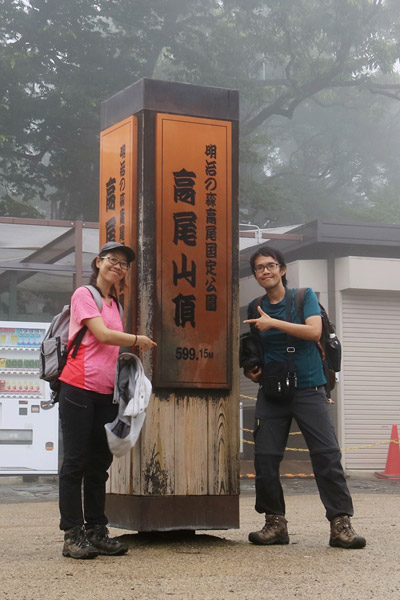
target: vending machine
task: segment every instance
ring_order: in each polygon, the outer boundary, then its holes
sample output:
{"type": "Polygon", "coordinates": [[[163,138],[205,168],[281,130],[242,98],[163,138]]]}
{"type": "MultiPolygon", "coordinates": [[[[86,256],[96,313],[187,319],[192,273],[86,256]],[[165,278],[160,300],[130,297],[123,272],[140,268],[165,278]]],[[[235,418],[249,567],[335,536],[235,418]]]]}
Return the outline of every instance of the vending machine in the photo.
{"type": "Polygon", "coordinates": [[[50,404],[50,391],[48,383],[39,379],[38,374],[40,355],[40,346],[49,324],[45,323],[0,321],[0,474],[38,475],[43,474],[56,474],[58,470],[58,405],[50,404]]]}

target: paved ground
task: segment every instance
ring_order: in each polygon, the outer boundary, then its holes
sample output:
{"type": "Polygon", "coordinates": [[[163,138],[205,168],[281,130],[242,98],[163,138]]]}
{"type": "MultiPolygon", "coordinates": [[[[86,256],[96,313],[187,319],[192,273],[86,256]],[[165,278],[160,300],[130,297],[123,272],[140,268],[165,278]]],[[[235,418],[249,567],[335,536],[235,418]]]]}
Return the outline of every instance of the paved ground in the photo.
{"type": "Polygon", "coordinates": [[[291,540],[289,546],[257,547],[247,543],[247,533],[262,525],[262,518],[254,512],[254,480],[243,480],[240,502],[241,526],[240,530],[200,532],[194,536],[180,539],[172,536],[148,537],[121,530],[113,530],[113,535],[120,535],[130,546],[130,552],[122,557],[99,557],[93,561],[75,561],[61,557],[62,536],[58,529],[57,480],[42,479],[31,484],[9,478],[0,479],[0,600],[59,600],[63,599],[128,600],[173,599],[186,600],[274,600],[278,599],[291,600],[318,598],[323,600],[378,599],[400,600],[400,579],[398,561],[400,554],[400,481],[383,481],[369,476],[348,479],[357,512],[353,521],[355,529],[367,537],[368,543],[366,549],[353,551],[329,548],[328,543],[328,525],[312,479],[284,479],[291,540]]]}
{"type": "MultiPolygon", "coordinates": [[[[30,482],[24,482],[21,477],[0,477],[0,504],[35,502],[58,501],[58,480],[56,476],[39,477],[38,481],[30,482]]],[[[348,484],[352,493],[381,494],[389,494],[400,495],[400,481],[379,479],[368,473],[353,475],[348,478],[348,484]]],[[[306,476],[282,477],[282,484],[286,495],[299,494],[316,494],[317,490],[314,478],[306,474],[306,476]]],[[[241,478],[241,496],[254,496],[254,477],[241,478]]]]}

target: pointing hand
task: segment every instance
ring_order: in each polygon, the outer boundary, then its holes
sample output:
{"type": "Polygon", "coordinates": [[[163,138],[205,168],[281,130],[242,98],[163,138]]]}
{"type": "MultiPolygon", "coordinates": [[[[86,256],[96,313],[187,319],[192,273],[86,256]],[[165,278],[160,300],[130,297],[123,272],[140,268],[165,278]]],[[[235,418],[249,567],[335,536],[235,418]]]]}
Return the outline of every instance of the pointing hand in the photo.
{"type": "Polygon", "coordinates": [[[254,319],[248,319],[243,322],[245,323],[252,324],[260,331],[266,331],[274,327],[274,319],[270,317],[267,313],[264,312],[260,306],[258,306],[257,309],[261,317],[254,319]]]}

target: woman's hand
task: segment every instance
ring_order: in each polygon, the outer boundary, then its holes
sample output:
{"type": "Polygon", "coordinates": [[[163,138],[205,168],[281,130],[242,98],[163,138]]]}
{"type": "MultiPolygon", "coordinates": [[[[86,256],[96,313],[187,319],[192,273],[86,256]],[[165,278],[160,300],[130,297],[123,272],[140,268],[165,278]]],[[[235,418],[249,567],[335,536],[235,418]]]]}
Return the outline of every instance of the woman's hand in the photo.
{"type": "Polygon", "coordinates": [[[136,346],[138,346],[141,350],[145,351],[145,352],[150,350],[157,346],[156,342],[155,342],[148,337],[144,335],[137,335],[136,346]]]}
{"type": "Polygon", "coordinates": [[[244,371],[244,375],[255,383],[258,383],[260,379],[262,372],[262,370],[260,366],[256,365],[255,366],[249,369],[245,369],[244,371]]]}

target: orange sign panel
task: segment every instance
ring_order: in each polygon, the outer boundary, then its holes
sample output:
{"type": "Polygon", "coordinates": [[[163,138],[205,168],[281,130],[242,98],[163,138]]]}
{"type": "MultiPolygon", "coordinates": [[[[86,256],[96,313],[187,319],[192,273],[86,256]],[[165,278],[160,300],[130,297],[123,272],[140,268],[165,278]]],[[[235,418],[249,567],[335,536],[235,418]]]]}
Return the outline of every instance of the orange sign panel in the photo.
{"type": "Polygon", "coordinates": [[[155,384],[161,387],[229,388],[231,384],[230,364],[231,332],[232,199],[231,186],[232,173],[231,122],[162,114],[156,114],[156,200],[158,321],[156,330],[157,352],[155,375],[155,384]]]}
{"type": "MultiPolygon", "coordinates": [[[[100,137],[100,247],[105,243],[111,241],[118,241],[136,249],[137,184],[137,119],[134,115],[101,132],[100,137]]],[[[119,300],[124,304],[123,291],[119,300]]],[[[132,272],[133,280],[135,282],[135,272],[132,272]]],[[[135,269],[135,262],[131,267],[135,269]]]]}

